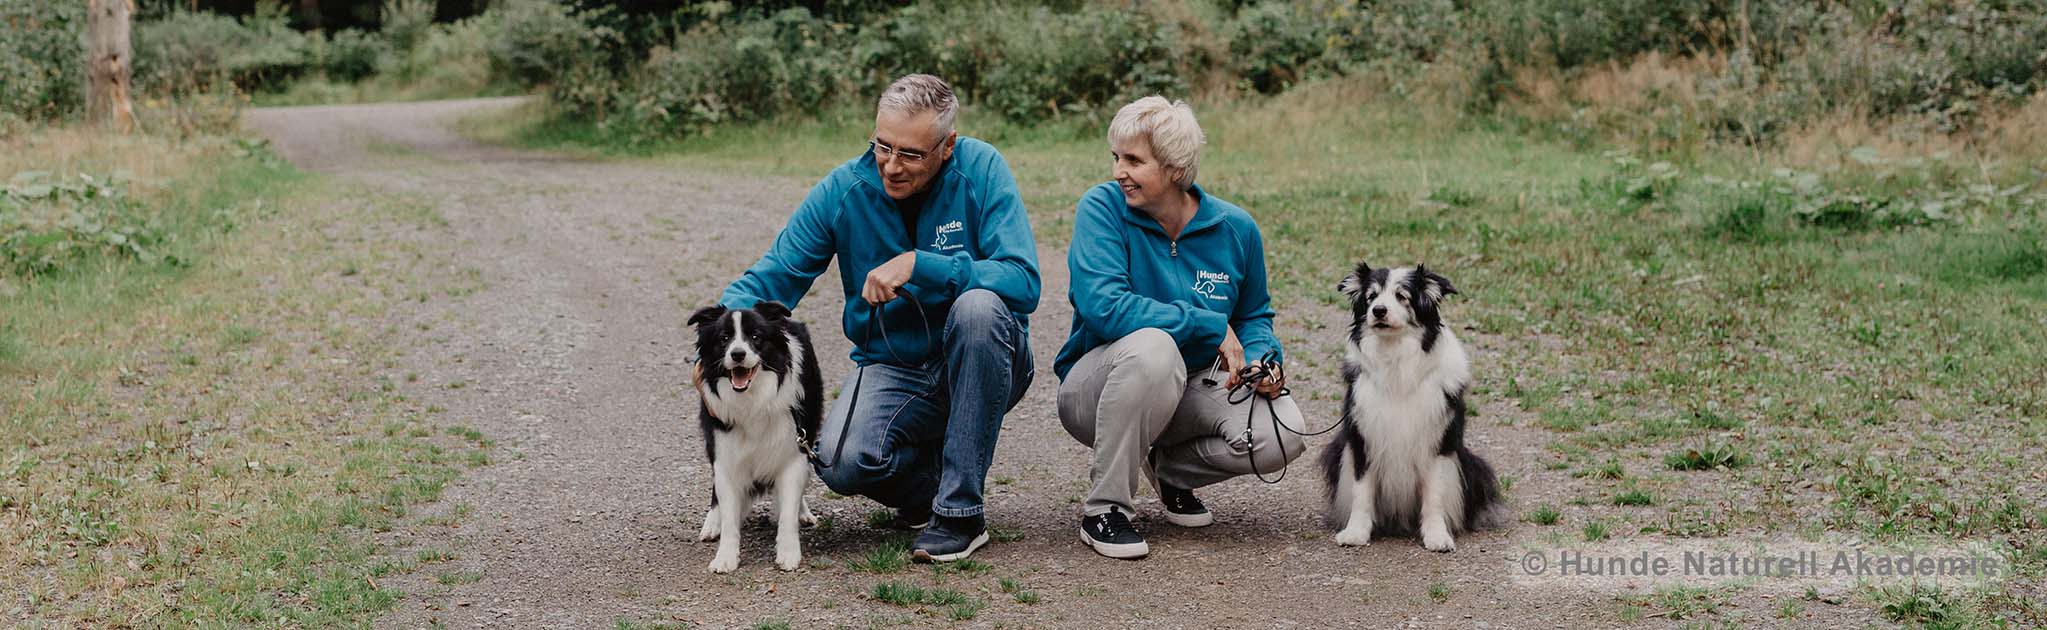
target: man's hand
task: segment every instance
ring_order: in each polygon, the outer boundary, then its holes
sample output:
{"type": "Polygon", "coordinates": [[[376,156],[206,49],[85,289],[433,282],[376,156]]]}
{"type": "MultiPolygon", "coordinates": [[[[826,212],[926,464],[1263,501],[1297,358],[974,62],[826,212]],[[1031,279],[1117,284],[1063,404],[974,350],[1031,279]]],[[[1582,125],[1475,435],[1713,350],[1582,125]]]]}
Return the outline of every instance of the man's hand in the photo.
{"type": "Polygon", "coordinates": [[[1221,362],[1218,369],[1222,370],[1227,374],[1226,389],[1234,388],[1243,382],[1239,372],[1246,364],[1243,347],[1232,329],[1225,325],[1226,335],[1224,340],[1218,349],[1221,362]]]}
{"type": "Polygon", "coordinates": [[[875,268],[868,273],[861,292],[861,297],[870,304],[879,305],[896,298],[898,289],[911,278],[915,262],[915,251],[909,251],[902,254],[875,268]]]}

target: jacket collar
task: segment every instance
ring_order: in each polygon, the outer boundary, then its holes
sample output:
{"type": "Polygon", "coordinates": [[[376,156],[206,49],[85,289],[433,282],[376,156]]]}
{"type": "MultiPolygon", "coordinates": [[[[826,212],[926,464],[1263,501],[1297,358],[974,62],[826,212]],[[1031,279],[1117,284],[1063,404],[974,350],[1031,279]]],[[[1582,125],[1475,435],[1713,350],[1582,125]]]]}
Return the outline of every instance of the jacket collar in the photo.
{"type": "MultiPolygon", "coordinates": [[[[1195,215],[1181,232],[1180,240],[1221,222],[1224,214],[1217,201],[1205,193],[1197,183],[1189,187],[1189,192],[1196,198],[1197,208],[1195,215]]],[[[1126,204],[1125,221],[1165,237],[1165,230],[1157,220],[1142,210],[1126,204]]]]}

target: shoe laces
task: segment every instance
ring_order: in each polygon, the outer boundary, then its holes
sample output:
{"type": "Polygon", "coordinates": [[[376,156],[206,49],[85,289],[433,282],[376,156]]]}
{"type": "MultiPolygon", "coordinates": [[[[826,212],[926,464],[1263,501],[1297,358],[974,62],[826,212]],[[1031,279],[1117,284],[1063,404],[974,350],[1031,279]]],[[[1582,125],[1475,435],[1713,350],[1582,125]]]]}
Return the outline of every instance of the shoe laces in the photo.
{"type": "Polygon", "coordinates": [[[1099,522],[1098,527],[1103,534],[1108,537],[1116,537],[1125,533],[1135,534],[1135,530],[1126,516],[1119,511],[1112,510],[1103,514],[1099,522]]]}
{"type": "Polygon", "coordinates": [[[1206,506],[1189,490],[1183,489],[1161,484],[1160,489],[1161,500],[1169,510],[1182,513],[1198,511],[1206,506]]]}

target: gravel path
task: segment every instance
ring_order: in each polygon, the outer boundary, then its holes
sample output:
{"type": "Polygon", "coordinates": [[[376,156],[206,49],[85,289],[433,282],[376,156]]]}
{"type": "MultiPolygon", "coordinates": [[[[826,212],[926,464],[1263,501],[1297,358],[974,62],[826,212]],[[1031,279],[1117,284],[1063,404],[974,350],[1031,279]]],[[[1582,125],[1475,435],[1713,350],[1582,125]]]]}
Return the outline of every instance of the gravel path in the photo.
{"type": "MultiPolygon", "coordinates": [[[[755,260],[813,181],[685,171],[480,146],[448,129],[454,119],[515,102],[496,100],[256,110],[248,121],[295,163],[362,186],[369,194],[425,202],[449,225],[418,240],[448,254],[471,283],[390,314],[406,353],[393,373],[418,373],[406,393],[442,409],[439,422],[476,428],[501,444],[494,464],[473,470],[409,526],[384,536],[397,557],[412,558],[418,549],[449,549],[457,558],[392,580],[409,595],[379,625],[395,627],[614,627],[619,621],[725,627],[782,619],[796,627],[901,625],[1155,627],[1570,627],[1618,624],[1610,596],[1531,589],[1510,579],[1523,543],[1574,530],[1528,526],[1461,538],[1455,554],[1428,554],[1410,539],[1383,539],[1364,549],[1339,549],[1320,523],[1319,475],[1303,459],[1277,487],[1243,478],[1203,491],[1220,520],[1204,531],[1164,525],[1152,497],[1141,497],[1153,555],[1141,563],[1103,559],[1079,544],[1076,502],[1085,489],[1086,451],[1058,428],[1049,366],[1070,318],[1063,251],[1041,250],[1045,296],[1031,328],[1041,376],[1005,425],[988,490],[991,524],[1022,538],[992,545],[974,557],[992,568],[979,575],[940,574],[922,565],[888,577],[855,572],[845,566],[884,537],[863,523],[875,504],[859,498],[826,498],[821,484],[812,484],[813,507],[831,523],[804,536],[809,566],[792,574],[774,570],[765,502],[748,525],[741,570],[727,577],[705,572],[714,545],[692,542],[709,487],[683,361],[690,337],[681,320],[755,260]],[[970,620],[953,622],[940,607],[905,608],[870,600],[865,593],[884,579],[954,589],[990,604],[970,620]],[[998,589],[998,578],[1011,578],[1043,599],[1027,606],[998,589]],[[459,516],[455,526],[422,524],[437,516],[459,516]]],[[[1317,428],[1336,418],[1339,311],[1313,304],[1283,313],[1280,332],[1298,355],[1320,358],[1295,374],[1297,395],[1317,428]]],[[[1479,419],[1472,440],[1515,483],[1515,514],[1532,500],[1558,502],[1571,479],[1538,463],[1546,436],[1535,428],[1498,426],[1512,406],[1478,401],[1491,417],[1479,419]]],[[[846,343],[833,326],[842,301],[829,271],[797,312],[817,329],[828,384],[847,373],[846,343]]],[[[1471,339],[1476,361],[1501,360],[1497,343],[1471,339]]],[[[1749,620],[1769,622],[1767,611],[1750,610],[1749,620]]]]}

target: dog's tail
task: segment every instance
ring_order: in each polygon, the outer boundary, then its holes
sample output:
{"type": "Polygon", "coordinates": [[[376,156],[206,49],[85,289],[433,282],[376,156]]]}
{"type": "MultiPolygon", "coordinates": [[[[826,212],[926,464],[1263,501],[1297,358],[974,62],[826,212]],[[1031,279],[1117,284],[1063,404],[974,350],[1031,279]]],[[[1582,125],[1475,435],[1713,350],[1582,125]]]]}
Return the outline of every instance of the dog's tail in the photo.
{"type": "Polygon", "coordinates": [[[1459,446],[1456,453],[1462,487],[1465,528],[1471,532],[1497,528],[1505,524],[1508,519],[1496,476],[1490,465],[1467,447],[1459,446]]]}

